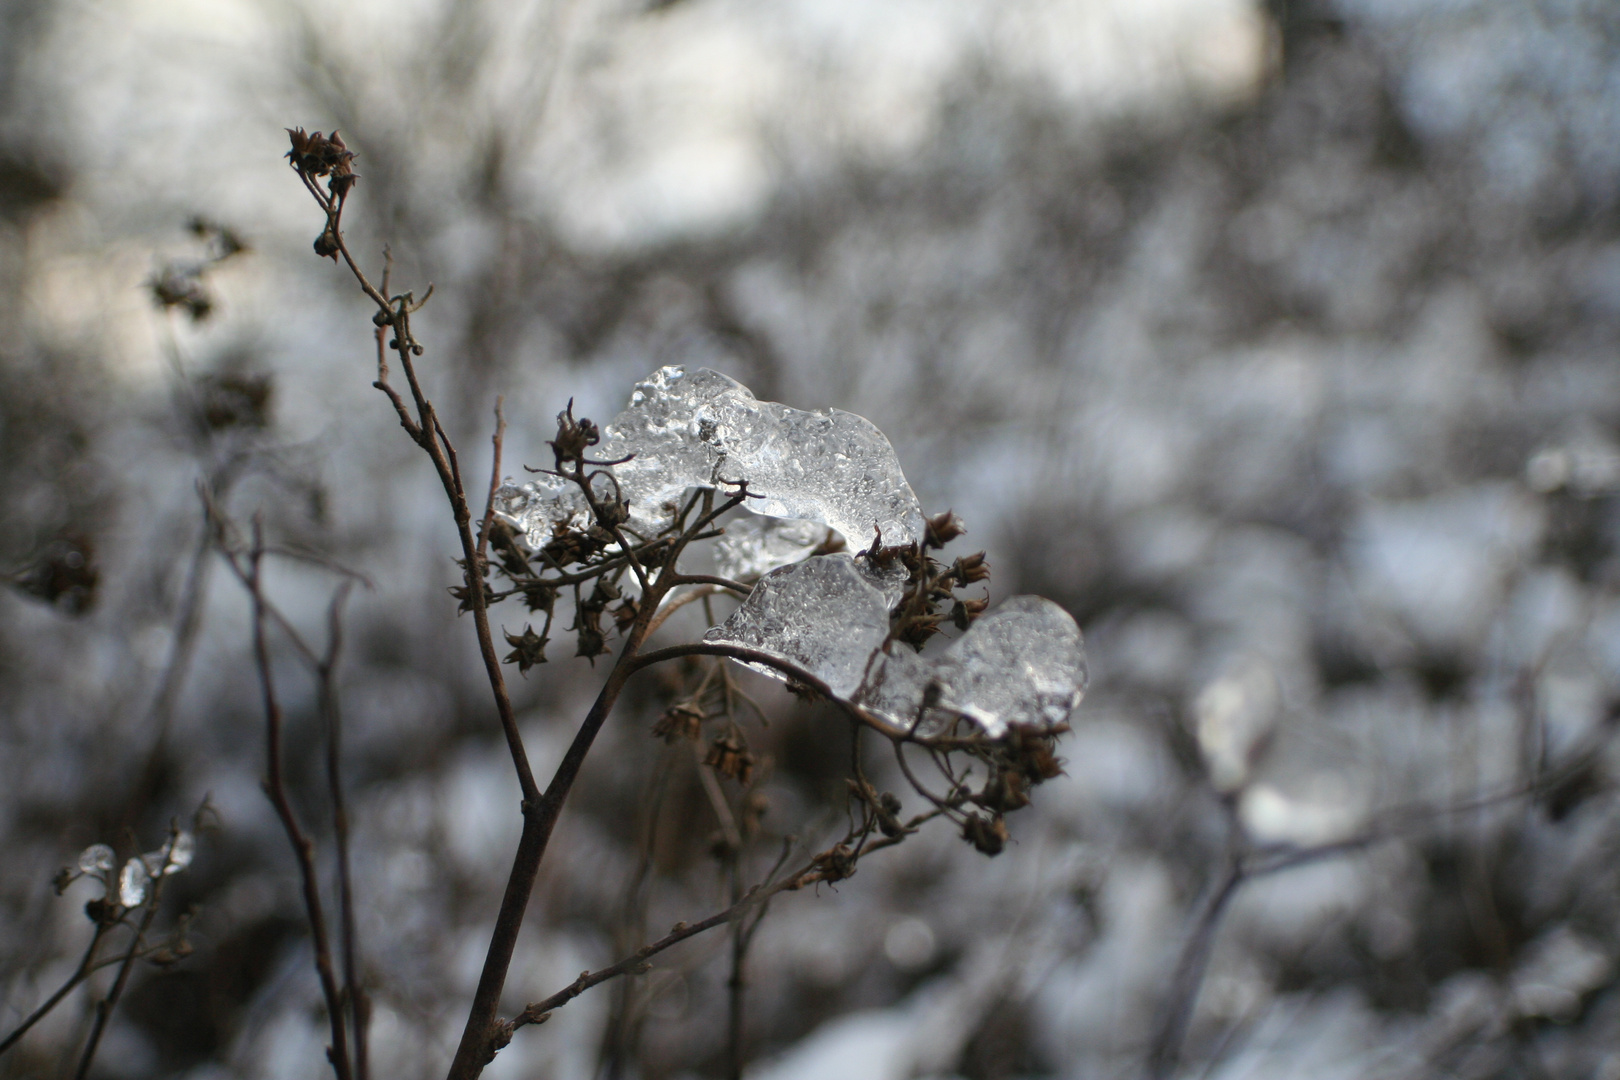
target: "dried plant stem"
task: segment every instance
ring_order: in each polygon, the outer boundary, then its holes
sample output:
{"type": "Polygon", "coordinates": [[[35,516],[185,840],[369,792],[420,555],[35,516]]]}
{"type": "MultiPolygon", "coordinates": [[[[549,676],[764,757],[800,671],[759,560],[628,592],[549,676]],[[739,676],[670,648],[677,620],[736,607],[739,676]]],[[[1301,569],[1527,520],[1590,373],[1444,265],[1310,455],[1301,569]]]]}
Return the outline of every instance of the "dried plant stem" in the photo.
{"type": "MultiPolygon", "coordinates": [[[[789,874],[778,876],[787,854],[787,849],[767,881],[750,889],[732,905],[696,923],[677,923],[665,936],[645,945],[620,961],[594,972],[584,972],[571,984],[546,998],[528,1005],[513,1021],[513,1028],[544,1022],[553,1011],[595,986],[621,975],[646,973],[648,960],[667,949],[716,927],[730,923],[757,907],[761,907],[779,893],[799,889],[815,879],[818,864],[814,859],[789,874]]],[[[865,846],[862,855],[899,844],[905,834],[875,841],[865,846]]],[[[907,833],[939,815],[937,810],[919,814],[905,823],[907,833]]]]}
{"type": "Polygon", "coordinates": [[[335,594],[328,609],[328,648],[317,669],[320,702],[325,721],[329,796],[332,803],[344,982],[343,993],[354,1049],[354,1069],[357,1080],[367,1080],[369,1073],[368,1037],[369,1005],[360,974],[358,934],[356,926],[349,847],[349,824],[341,773],[341,710],[335,683],[335,671],[342,644],[342,611],[351,583],[343,582],[335,594]]]}
{"type": "Polygon", "coordinates": [[[135,962],[141,954],[141,945],[157,913],[161,899],[162,887],[168,866],[166,856],[164,865],[152,880],[151,892],[136,931],[120,964],[112,987],[104,998],[96,1004],[93,1024],[75,1072],[75,1080],[85,1080],[111,1015],[126,987],[135,962]]]}
{"type": "Polygon", "coordinates": [[[300,869],[304,900],[314,946],[316,968],[326,1005],[332,1041],[328,1056],[339,1080],[353,1080],[342,996],[337,985],[315,863],[313,844],[298,822],[285,788],[281,748],[282,716],[275,692],[266,636],[267,606],[263,593],[261,569],[263,553],[262,530],[255,521],[253,546],[248,559],[247,582],[253,605],[253,644],[266,719],[267,775],[264,786],[286,834],[300,869]]]}
{"type": "Polygon", "coordinates": [[[79,965],[64,983],[0,1042],[0,1054],[9,1049],[33,1026],[56,1007],[65,997],[99,967],[95,960],[96,951],[109,927],[98,922],[91,940],[79,965]]]}

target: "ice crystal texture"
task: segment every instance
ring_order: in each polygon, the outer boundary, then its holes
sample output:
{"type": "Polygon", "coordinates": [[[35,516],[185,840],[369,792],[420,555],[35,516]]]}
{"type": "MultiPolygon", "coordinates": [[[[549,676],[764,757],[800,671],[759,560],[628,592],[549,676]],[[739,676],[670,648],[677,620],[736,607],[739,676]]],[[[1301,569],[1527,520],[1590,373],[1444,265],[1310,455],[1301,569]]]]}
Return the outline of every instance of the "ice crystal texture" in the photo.
{"type": "MultiPolygon", "coordinates": [[[[960,717],[973,722],[989,736],[1000,737],[1014,724],[1045,728],[1066,721],[1082,697],[1087,678],[1081,633],[1071,617],[1053,602],[1030,596],[1014,597],[987,614],[937,656],[923,656],[896,644],[887,655],[880,651],[888,634],[890,601],[868,570],[847,555],[816,556],[765,575],[739,610],[706,635],[706,640],[747,646],[776,654],[821,679],[835,695],[863,706],[904,728],[917,723],[919,734],[936,734],[960,717]]],[[[780,679],[774,669],[751,665],[780,679]]]]}
{"type": "Polygon", "coordinates": [[[112,848],[104,844],[96,844],[87,848],[79,855],[77,863],[80,872],[87,875],[110,871],[115,865],[115,855],[112,848]]]}
{"type": "Polygon", "coordinates": [[[811,521],[761,517],[744,517],[728,523],[725,535],[716,542],[715,554],[718,573],[733,580],[746,581],[756,579],[778,568],[803,560],[827,542],[830,534],[827,527],[811,521]]]}
{"type": "MultiPolygon", "coordinates": [[[[608,468],[630,510],[630,526],[638,532],[657,532],[670,524],[675,506],[688,490],[747,480],[750,492],[764,497],[746,502],[753,513],[822,523],[838,531],[853,546],[866,546],[879,529],[886,544],[910,543],[922,538],[922,512],[887,438],[865,418],[838,410],[803,411],[756,399],[746,387],[721,373],[672,366],[660,369],[634,389],[628,407],[603,429],[601,441],[590,457],[609,462],[634,455],[631,460],[608,468]]],[[[497,511],[537,549],[565,528],[581,528],[591,523],[584,498],[570,483],[543,474],[525,485],[504,484],[497,494],[497,511]]],[[[612,496],[613,481],[597,480],[597,493],[612,496]]]]}
{"type": "MultiPolygon", "coordinates": [[[[765,575],[734,615],[707,633],[704,639],[761,649],[786,659],[821,679],[833,693],[846,699],[855,693],[864,678],[869,660],[882,644],[889,630],[889,601],[856,562],[847,555],[815,556],[765,575]]],[[[776,677],[782,677],[773,669],[751,665],[776,677]]]]}
{"type": "Polygon", "coordinates": [[[873,672],[858,702],[906,728],[916,724],[919,734],[937,734],[959,716],[973,722],[992,738],[1005,734],[1011,724],[1047,728],[1066,721],[1083,696],[1087,676],[1082,637],[1072,617],[1053,602],[1032,595],[1011,598],[975,622],[971,628],[934,659],[895,647],[873,672]]]}
{"type": "Polygon", "coordinates": [[[147,869],[140,858],[132,858],[127,861],[119,878],[119,901],[125,907],[136,907],[145,902],[149,877],[147,869]]]}

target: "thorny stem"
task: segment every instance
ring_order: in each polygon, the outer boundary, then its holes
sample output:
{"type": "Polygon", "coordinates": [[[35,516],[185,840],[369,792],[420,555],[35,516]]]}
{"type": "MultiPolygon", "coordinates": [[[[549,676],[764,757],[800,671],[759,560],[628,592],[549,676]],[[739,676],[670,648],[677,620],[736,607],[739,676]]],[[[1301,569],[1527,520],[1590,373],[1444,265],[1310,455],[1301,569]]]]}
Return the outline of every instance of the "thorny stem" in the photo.
{"type": "Polygon", "coordinates": [[[254,522],[254,545],[249,554],[248,582],[253,604],[253,643],[266,719],[267,775],[264,786],[287,835],[301,873],[304,899],[315,951],[315,963],[327,1010],[332,1040],[329,1056],[338,1080],[353,1080],[342,998],[336,981],[312,845],[300,826],[287,795],[283,775],[281,745],[282,717],[274,686],[266,636],[267,605],[263,595],[261,569],[263,550],[261,526],[254,522]]]}
{"type": "Polygon", "coordinates": [[[0,1054],[12,1047],[34,1024],[45,1016],[98,967],[94,959],[97,948],[109,928],[98,920],[91,940],[79,965],[64,983],[0,1042],[0,1054]]]}

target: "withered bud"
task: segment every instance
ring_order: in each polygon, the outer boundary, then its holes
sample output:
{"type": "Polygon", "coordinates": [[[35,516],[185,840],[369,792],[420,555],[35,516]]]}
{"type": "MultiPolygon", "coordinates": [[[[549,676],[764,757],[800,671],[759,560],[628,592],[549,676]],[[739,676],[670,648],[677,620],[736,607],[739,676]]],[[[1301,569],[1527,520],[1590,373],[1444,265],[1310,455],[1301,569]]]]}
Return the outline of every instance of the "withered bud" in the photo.
{"type": "MultiPolygon", "coordinates": [[[[452,587],[447,590],[458,602],[458,614],[464,614],[472,610],[474,606],[473,595],[465,585],[452,587]]],[[[482,591],[483,602],[486,608],[494,602],[494,594],[487,581],[479,580],[478,586],[482,591]]]]}
{"type": "Polygon", "coordinates": [[[594,422],[585,418],[575,419],[572,413],[573,402],[571,398],[566,409],[557,415],[558,427],[557,437],[549,443],[553,448],[559,472],[565,463],[578,463],[583,461],[586,448],[600,443],[600,432],[594,422]]]}
{"type": "Polygon", "coordinates": [[[952,571],[959,584],[965,585],[987,580],[990,576],[990,569],[984,551],[970,555],[961,557],[956,560],[952,571]]]}
{"type": "Polygon", "coordinates": [[[691,703],[684,702],[671,706],[653,726],[651,733],[654,737],[662,738],[670,745],[683,738],[696,742],[701,736],[701,731],[704,714],[691,703]]]}
{"type": "Polygon", "coordinates": [[[300,128],[287,130],[292,147],[286,155],[295,168],[309,176],[325,176],[337,169],[347,173],[354,154],[348,150],[341,137],[335,130],[329,139],[319,131],[310,134],[300,128]]]}
{"type": "Polygon", "coordinates": [[[951,619],[958,629],[964,631],[968,629],[972,622],[984,613],[988,606],[988,597],[980,599],[969,599],[957,600],[953,605],[951,612],[951,619]]]}
{"type": "Polygon", "coordinates": [[[608,652],[605,636],[598,627],[588,625],[577,628],[578,642],[576,656],[591,659],[594,666],[594,658],[608,652]]]}
{"type": "MultiPolygon", "coordinates": [[[[331,258],[335,263],[339,250],[339,245],[335,234],[329,226],[316,238],[313,244],[313,249],[319,257],[331,258]]],[[[393,347],[397,348],[397,344],[393,347]]]]}
{"type": "Polygon", "coordinates": [[[876,808],[880,829],[885,836],[892,838],[904,835],[905,829],[898,817],[903,807],[898,797],[889,792],[883,792],[876,808]]]}
{"type": "Polygon", "coordinates": [[[752,777],[756,759],[743,742],[733,733],[729,732],[715,739],[704,762],[722,775],[736,779],[740,783],[746,785],[752,777]]]}
{"type": "Polygon", "coordinates": [[[849,847],[842,842],[827,851],[815,855],[812,859],[813,872],[808,876],[808,881],[819,881],[834,882],[845,879],[853,875],[856,861],[849,847]]]}
{"type": "Polygon", "coordinates": [[[1006,737],[1007,755],[1013,765],[1019,769],[1031,784],[1038,784],[1062,774],[1062,760],[1056,757],[1054,751],[1054,737],[1059,731],[1047,732],[1023,726],[1014,725],[1006,737]]]}
{"type": "Polygon", "coordinates": [[[925,545],[935,548],[942,548],[955,539],[965,534],[966,530],[964,523],[953,511],[948,510],[928,519],[926,523],[925,545]]]}
{"type": "Polygon", "coordinates": [[[940,624],[945,616],[934,613],[918,614],[901,618],[893,631],[897,639],[920,650],[929,638],[940,632],[940,624]]]}
{"type": "Polygon", "coordinates": [[[975,803],[998,814],[1023,808],[1031,803],[1027,792],[1028,782],[1021,772],[1011,769],[1007,769],[993,775],[987,782],[983,790],[972,798],[975,803]]]}
{"type": "Polygon", "coordinates": [[[505,633],[506,640],[514,649],[505,659],[505,663],[518,663],[520,673],[524,674],[534,665],[547,662],[544,651],[549,639],[535,633],[532,626],[525,626],[524,634],[515,636],[509,632],[505,633]]]}
{"type": "Polygon", "coordinates": [[[987,818],[977,815],[968,815],[965,821],[962,836],[979,851],[988,856],[995,856],[1003,850],[1009,835],[1004,821],[999,815],[992,818],[987,818]]]}

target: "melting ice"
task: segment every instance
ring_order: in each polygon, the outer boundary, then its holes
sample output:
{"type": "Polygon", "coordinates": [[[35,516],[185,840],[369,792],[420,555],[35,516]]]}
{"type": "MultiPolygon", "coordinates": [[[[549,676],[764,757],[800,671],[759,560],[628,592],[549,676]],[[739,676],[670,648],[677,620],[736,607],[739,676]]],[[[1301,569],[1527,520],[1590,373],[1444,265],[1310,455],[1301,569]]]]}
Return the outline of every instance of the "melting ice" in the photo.
{"type": "MultiPolygon", "coordinates": [[[[865,418],[838,410],[803,411],[756,399],[746,387],[726,376],[704,368],[693,372],[675,366],[662,368],[637,386],[626,409],[607,425],[591,456],[598,460],[633,459],[608,469],[630,509],[630,526],[639,532],[654,533],[669,525],[675,507],[688,490],[746,479],[751,492],[764,496],[746,503],[754,513],[821,523],[838,531],[854,548],[868,545],[876,527],[887,544],[913,543],[923,536],[921,510],[887,438],[865,418]]],[[[537,549],[565,527],[581,528],[589,524],[588,506],[572,484],[543,474],[520,487],[509,482],[497,491],[496,510],[537,549]]],[[[606,495],[613,483],[600,480],[606,495]]]]}
{"type": "Polygon", "coordinates": [[[706,635],[706,640],[739,644],[772,652],[817,676],[838,696],[861,705],[902,727],[917,725],[918,734],[937,734],[959,717],[972,721],[991,737],[1000,737],[1014,724],[1048,727],[1065,721],[1081,701],[1087,678],[1082,638],[1074,619],[1054,603],[1034,596],[1014,597],[987,614],[940,653],[928,657],[896,644],[888,655],[880,651],[888,634],[891,599],[869,569],[846,555],[816,556],[765,575],[739,610],[706,635]]]}
{"type": "Polygon", "coordinates": [[[778,568],[800,561],[828,542],[830,532],[826,526],[810,521],[751,516],[733,521],[726,525],[726,532],[716,543],[715,554],[717,573],[738,582],[754,580],[778,568]]]}
{"type": "MultiPolygon", "coordinates": [[[[883,592],[848,555],[817,556],[773,571],[762,578],[737,612],[705,635],[705,640],[742,645],[771,652],[817,676],[839,697],[850,698],[860,686],[870,659],[888,634],[890,605],[883,592]]],[[[749,664],[774,677],[781,677],[775,670],[749,664]]]]}
{"type": "Polygon", "coordinates": [[[984,615],[934,659],[897,648],[883,658],[858,702],[903,726],[917,725],[919,734],[937,734],[959,716],[974,722],[992,737],[1000,737],[1014,724],[1045,728],[1066,721],[1081,700],[1088,679],[1081,632],[1070,615],[1053,602],[1036,596],[1016,596],[984,615]]]}

